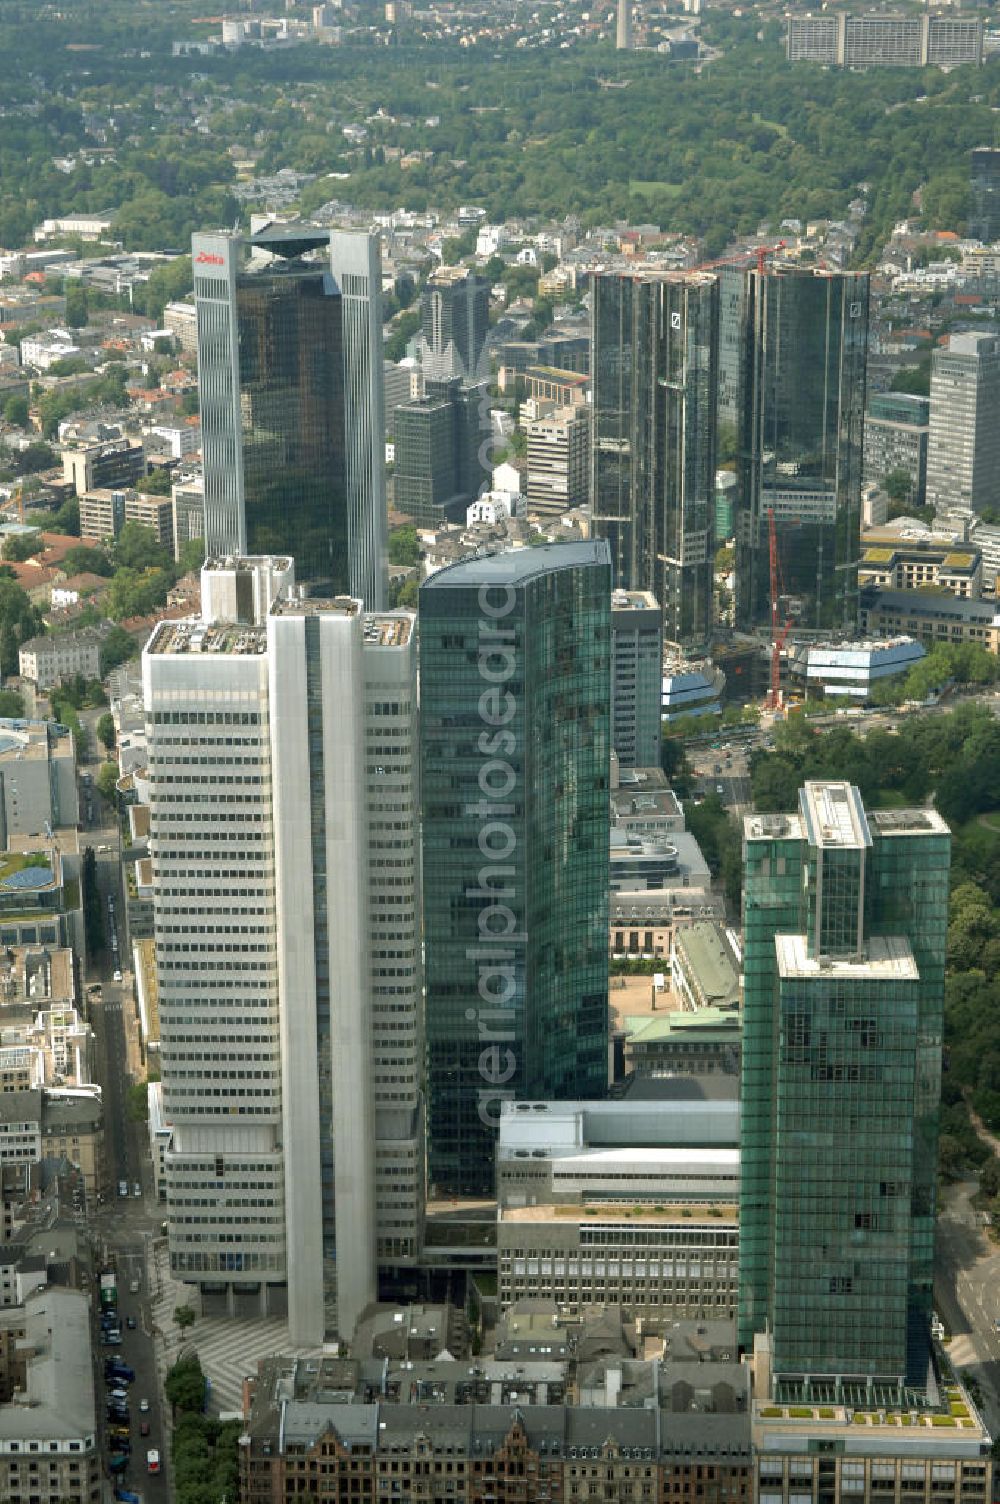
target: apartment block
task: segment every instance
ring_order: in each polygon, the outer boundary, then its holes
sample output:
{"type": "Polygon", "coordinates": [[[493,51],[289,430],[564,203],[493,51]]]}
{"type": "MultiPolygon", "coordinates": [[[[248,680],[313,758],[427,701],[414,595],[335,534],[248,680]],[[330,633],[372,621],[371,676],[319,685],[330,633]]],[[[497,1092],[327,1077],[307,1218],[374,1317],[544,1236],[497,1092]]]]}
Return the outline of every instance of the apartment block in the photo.
{"type": "Polygon", "coordinates": [[[527,443],[527,499],[529,508],[545,516],[556,516],[572,508],[586,505],[589,500],[589,467],[590,413],[586,406],[568,406],[552,409],[526,421],[524,427],[527,443]]]}

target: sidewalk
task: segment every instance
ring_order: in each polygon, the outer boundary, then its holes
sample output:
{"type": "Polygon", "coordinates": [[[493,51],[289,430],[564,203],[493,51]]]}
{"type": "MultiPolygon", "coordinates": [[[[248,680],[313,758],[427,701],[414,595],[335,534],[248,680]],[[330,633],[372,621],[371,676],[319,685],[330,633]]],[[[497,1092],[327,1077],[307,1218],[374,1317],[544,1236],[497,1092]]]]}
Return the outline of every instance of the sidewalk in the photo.
{"type": "MultiPolygon", "coordinates": [[[[195,1348],[203,1369],[211,1384],[210,1413],[242,1410],[242,1383],[245,1376],[256,1376],[258,1359],[292,1351],[285,1321],[280,1318],[200,1317],[182,1333],[172,1317],[177,1305],[198,1309],[198,1293],[171,1278],[165,1239],[157,1239],[152,1245],[152,1268],[149,1272],[154,1343],[158,1378],[161,1388],[167,1372],[184,1349],[195,1348]]],[[[323,1349],[319,1347],[298,1351],[299,1356],[319,1356],[323,1349]]]]}

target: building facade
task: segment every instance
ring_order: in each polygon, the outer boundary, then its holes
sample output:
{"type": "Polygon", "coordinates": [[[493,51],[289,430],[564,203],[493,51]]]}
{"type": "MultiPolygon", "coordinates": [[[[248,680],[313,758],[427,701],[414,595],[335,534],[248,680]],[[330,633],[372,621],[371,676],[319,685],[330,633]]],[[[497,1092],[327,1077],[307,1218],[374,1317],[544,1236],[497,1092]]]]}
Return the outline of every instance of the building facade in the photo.
{"type": "Polygon", "coordinates": [[[610,561],[605,543],[539,546],[459,563],[436,573],[421,586],[421,712],[424,904],[427,989],[429,1182],[441,1191],[488,1193],[492,1186],[496,1123],[501,1102],[520,1096],[555,1098],[601,1095],[607,1084],[607,874],[609,839],[610,561]]]}
{"type": "Polygon", "coordinates": [[[897,1391],[926,1381],[929,1346],[950,832],[936,811],[865,811],[858,792],[846,782],[807,783],[796,814],[747,817],[744,832],[744,1003],[741,1148],[740,1342],[748,1347],[767,1327],[771,1340],[770,1386],[825,1375],[897,1391]]]}
{"type": "Polygon", "coordinates": [[[798,629],[853,629],[856,624],[869,300],[869,275],[779,265],[745,272],[738,429],[735,624],[744,631],[770,625],[770,527],[773,518],[778,557],[780,619],[791,618],[798,629]]]}
{"type": "Polygon", "coordinates": [[[592,357],[593,423],[591,488],[595,534],[609,543],[615,586],[652,592],[663,608],[664,638],[685,648],[705,647],[711,638],[714,552],[714,485],[716,465],[716,401],[718,381],[719,293],[717,278],[707,273],[668,273],[640,269],[628,274],[598,272],[593,279],[593,342],[592,357]]]}
{"type": "Polygon", "coordinates": [[[909,507],[920,508],[925,502],[930,399],[919,395],[887,392],[875,394],[870,398],[865,419],[863,483],[881,485],[889,474],[895,471],[905,471],[910,479],[909,507]]]}
{"type": "Polygon", "coordinates": [[[612,746],[621,768],[656,768],[660,762],[663,641],[662,616],[656,598],[649,592],[616,590],[612,596],[612,746]]]}
{"type": "Polygon", "coordinates": [[[265,625],[253,617],[160,624],[144,655],[147,730],[154,789],[149,828],[153,862],[164,1118],[172,1131],[163,1164],[171,1266],[176,1277],[199,1285],[214,1309],[286,1311],[293,1342],[313,1342],[321,1331],[348,1333],[374,1294],[377,1256],[394,1267],[415,1258],[423,1232],[421,969],[416,797],[415,632],[412,614],[365,614],[359,601],[345,598],[273,601],[265,625]],[[194,739],[200,748],[198,786],[193,792],[185,754],[194,739]],[[191,901],[206,920],[192,926],[191,901]]]}
{"type": "Polygon", "coordinates": [[[553,409],[525,422],[524,427],[527,443],[527,499],[529,509],[546,516],[557,515],[573,508],[586,505],[589,500],[590,450],[590,410],[581,404],[553,409]]]}
{"type": "Polygon", "coordinates": [[[967,230],[968,237],[976,239],[988,246],[1000,240],[1000,148],[984,146],[972,149],[971,156],[970,184],[972,199],[972,205],[967,230]]]}
{"type": "Polygon", "coordinates": [[[393,500],[395,509],[412,517],[419,526],[441,526],[450,512],[459,512],[488,485],[490,472],[480,460],[480,407],[488,395],[485,385],[470,385],[456,379],[448,381],[427,380],[423,397],[413,399],[397,407],[395,415],[395,470],[393,480],[393,500]]]}
{"type": "Polygon", "coordinates": [[[789,16],[785,47],[789,61],[809,61],[831,66],[858,68],[876,66],[919,67],[933,66],[950,67],[983,62],[983,24],[976,18],[925,14],[912,16],[878,13],[861,14],[789,16]]]}
{"type": "Polygon", "coordinates": [[[1000,408],[1000,336],[980,332],[952,334],[947,349],[935,349],[932,360],[926,491],[927,502],[942,517],[951,512],[967,515],[976,514],[995,504],[1000,496],[1000,427],[996,416],[1000,408]]]}
{"type": "Polygon", "coordinates": [[[414,344],[415,354],[426,376],[433,380],[448,380],[456,378],[472,383],[478,380],[489,324],[489,280],[463,266],[441,266],[430,275],[421,295],[421,330],[414,344]]]}
{"type": "Polygon", "coordinates": [[[354,239],[343,232],[288,232],[278,229],[244,239],[227,235],[195,235],[192,242],[198,324],[199,381],[204,477],[206,551],[213,555],[291,553],[299,579],[335,593],[357,591],[370,609],[380,609],[385,594],[384,438],[381,345],[373,359],[373,330],[381,331],[378,248],[366,231],[354,239]],[[244,263],[247,248],[272,258],[258,268],[244,263]]]}

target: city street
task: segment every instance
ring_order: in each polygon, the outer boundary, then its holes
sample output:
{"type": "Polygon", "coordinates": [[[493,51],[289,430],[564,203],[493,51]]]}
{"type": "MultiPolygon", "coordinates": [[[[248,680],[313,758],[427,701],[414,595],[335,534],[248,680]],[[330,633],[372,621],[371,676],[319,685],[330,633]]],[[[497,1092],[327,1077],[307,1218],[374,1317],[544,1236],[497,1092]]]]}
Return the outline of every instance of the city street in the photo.
{"type": "Polygon", "coordinates": [[[980,1226],[970,1200],[978,1188],[974,1180],[948,1187],[943,1194],[937,1232],[935,1287],[935,1307],[952,1339],[947,1350],[954,1365],[964,1376],[976,1379],[981,1387],[985,1420],[993,1435],[1000,1434],[1000,1250],[980,1226]]]}
{"type": "MultiPolygon", "coordinates": [[[[90,1020],[95,1036],[95,1073],[104,1091],[106,1167],[103,1198],[90,1222],[103,1268],[113,1267],[117,1276],[121,1345],[104,1343],[94,1314],[95,1372],[98,1394],[98,1420],[104,1456],[107,1452],[104,1362],[111,1355],[122,1359],[137,1375],[129,1388],[131,1454],[128,1467],[115,1481],[141,1495],[145,1504],[168,1504],[170,1492],[167,1449],[156,1369],[148,1278],[151,1239],[158,1235],[162,1218],[154,1196],[145,1125],[128,1117],[128,1030],[135,1034],[135,1005],[130,974],[116,817],[91,784],[93,821],[87,821],[87,787],[81,791],[82,845],[94,846],[102,915],[108,943],[103,953],[88,963],[87,985],[90,1020]],[[164,1471],[154,1477],[147,1472],[146,1455],[150,1447],[160,1451],[164,1471]],[[140,1412],[140,1401],[148,1400],[148,1412],[140,1412]],[[124,974],[123,982],[113,980],[116,970],[124,974]],[[149,1436],[141,1436],[142,1424],[148,1424],[149,1436]],[[117,938],[117,951],[111,947],[111,934],[117,938]]],[[[96,765],[84,770],[96,776],[96,765]]]]}

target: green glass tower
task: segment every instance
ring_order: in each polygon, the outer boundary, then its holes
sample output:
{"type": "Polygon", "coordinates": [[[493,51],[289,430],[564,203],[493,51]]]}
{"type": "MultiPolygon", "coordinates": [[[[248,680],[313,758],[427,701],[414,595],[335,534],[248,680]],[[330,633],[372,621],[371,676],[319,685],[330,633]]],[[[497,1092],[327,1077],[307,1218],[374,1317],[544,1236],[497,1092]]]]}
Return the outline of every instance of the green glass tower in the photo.
{"type": "Polygon", "coordinates": [[[601,1097],[608,1081],[608,960],[610,609],[610,562],[606,543],[594,541],[528,548],[459,563],[435,573],[420,589],[420,659],[429,1183],[447,1193],[492,1194],[496,1127],[503,1099],[601,1097]]]}
{"type": "Polygon", "coordinates": [[[771,1330],[774,1384],[790,1388],[822,1378],[865,1385],[921,1386],[926,1378],[931,1307],[943,993],[951,833],[934,810],[865,812],[858,790],[845,782],[806,783],[797,814],[748,817],[744,837],[744,1003],[741,1150],[740,1342],[749,1349],[756,1333],[771,1330]]]}

